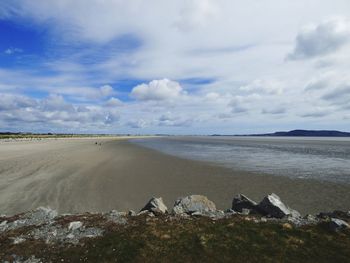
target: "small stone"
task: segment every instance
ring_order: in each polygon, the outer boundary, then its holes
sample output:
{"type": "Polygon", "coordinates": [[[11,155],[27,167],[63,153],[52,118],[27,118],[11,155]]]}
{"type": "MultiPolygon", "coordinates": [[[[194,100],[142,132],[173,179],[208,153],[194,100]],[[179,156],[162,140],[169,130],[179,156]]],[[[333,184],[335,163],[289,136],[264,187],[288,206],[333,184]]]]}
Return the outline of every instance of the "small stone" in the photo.
{"type": "Polygon", "coordinates": [[[83,225],[83,223],[79,221],[73,221],[75,222],[70,222],[68,228],[70,231],[74,231],[80,229],[83,225]]]}
{"type": "Polygon", "coordinates": [[[70,239],[74,239],[75,236],[71,233],[67,235],[67,238],[70,239]]]}
{"type": "Polygon", "coordinates": [[[169,234],[165,234],[161,235],[160,239],[164,240],[168,240],[172,238],[171,237],[169,234]]]}
{"type": "Polygon", "coordinates": [[[17,237],[13,239],[13,244],[18,244],[22,243],[26,241],[27,240],[21,237],[17,237]]]}
{"type": "Polygon", "coordinates": [[[129,210],[128,215],[131,216],[136,216],[137,215],[135,211],[131,210],[129,210]]]}
{"type": "Polygon", "coordinates": [[[242,208],[241,213],[243,215],[249,215],[251,212],[251,210],[246,208],[242,208]]]}
{"type": "Polygon", "coordinates": [[[293,229],[293,226],[292,225],[288,223],[284,223],[282,226],[284,230],[285,229],[289,230],[293,229]]]}

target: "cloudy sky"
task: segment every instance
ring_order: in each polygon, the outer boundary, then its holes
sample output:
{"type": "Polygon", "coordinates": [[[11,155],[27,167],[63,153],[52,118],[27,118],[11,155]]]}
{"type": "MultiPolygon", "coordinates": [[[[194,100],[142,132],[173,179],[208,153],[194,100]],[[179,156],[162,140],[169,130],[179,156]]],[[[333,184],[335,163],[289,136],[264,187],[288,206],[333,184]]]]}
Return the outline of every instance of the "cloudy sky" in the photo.
{"type": "Polygon", "coordinates": [[[300,128],[350,130],[350,0],[176,0],[1,0],[0,8],[0,131],[136,133],[209,134],[214,133],[231,134],[267,132],[300,128]]]}

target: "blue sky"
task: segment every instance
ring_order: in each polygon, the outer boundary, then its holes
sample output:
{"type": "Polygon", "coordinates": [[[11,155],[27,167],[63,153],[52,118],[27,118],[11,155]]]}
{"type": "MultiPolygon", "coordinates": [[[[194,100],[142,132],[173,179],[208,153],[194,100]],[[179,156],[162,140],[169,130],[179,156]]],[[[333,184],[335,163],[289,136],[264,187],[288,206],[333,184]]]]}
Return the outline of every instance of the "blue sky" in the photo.
{"type": "Polygon", "coordinates": [[[0,131],[124,133],[227,134],[267,132],[299,128],[310,129],[329,129],[350,130],[350,78],[347,73],[350,66],[350,5],[347,0],[263,1],[209,0],[152,1],[132,0],[128,1],[114,0],[63,0],[5,0],[0,2],[0,131]]]}

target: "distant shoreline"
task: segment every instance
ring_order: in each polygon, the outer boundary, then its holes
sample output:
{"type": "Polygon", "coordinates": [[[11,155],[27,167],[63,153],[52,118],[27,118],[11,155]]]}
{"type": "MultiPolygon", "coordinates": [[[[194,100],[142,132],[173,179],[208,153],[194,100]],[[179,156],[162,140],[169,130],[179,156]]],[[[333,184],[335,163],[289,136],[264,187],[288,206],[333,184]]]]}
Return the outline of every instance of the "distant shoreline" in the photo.
{"type": "Polygon", "coordinates": [[[283,131],[271,133],[259,134],[253,134],[233,135],[226,135],[214,134],[210,136],[247,136],[268,137],[350,137],[350,132],[345,132],[333,130],[294,130],[290,131],[283,131]]]}

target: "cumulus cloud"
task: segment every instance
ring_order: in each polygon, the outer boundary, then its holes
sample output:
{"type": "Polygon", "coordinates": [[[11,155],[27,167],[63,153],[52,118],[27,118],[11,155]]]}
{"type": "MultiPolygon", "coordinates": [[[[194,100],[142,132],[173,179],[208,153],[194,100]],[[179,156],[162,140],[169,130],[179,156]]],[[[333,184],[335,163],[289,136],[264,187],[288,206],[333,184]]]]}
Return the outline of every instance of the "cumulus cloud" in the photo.
{"type": "Polygon", "coordinates": [[[106,97],[112,95],[114,92],[113,88],[109,85],[105,85],[100,87],[100,92],[103,97],[106,97]]]}
{"type": "Polygon", "coordinates": [[[118,123],[120,118],[119,114],[116,110],[95,106],[74,105],[66,101],[62,95],[52,94],[45,98],[35,100],[28,97],[15,94],[0,94],[0,120],[3,124],[13,128],[17,127],[21,132],[34,123],[40,123],[40,127],[36,129],[47,128],[53,129],[54,128],[59,129],[63,127],[70,129],[77,129],[99,127],[107,126],[118,123]]]}
{"type": "Polygon", "coordinates": [[[333,89],[322,96],[322,99],[332,102],[333,104],[342,105],[350,105],[350,83],[343,83],[333,89]]]}
{"type": "Polygon", "coordinates": [[[257,93],[262,94],[260,93],[271,94],[282,94],[283,92],[283,85],[279,82],[275,80],[267,80],[257,79],[246,85],[240,87],[240,90],[252,93],[257,93]]]}
{"type": "Polygon", "coordinates": [[[17,53],[22,53],[23,51],[22,49],[18,48],[9,48],[5,50],[4,53],[8,55],[11,55],[17,53]]]}
{"type": "Polygon", "coordinates": [[[26,108],[34,107],[37,105],[37,101],[33,99],[20,95],[16,94],[6,94],[2,93],[1,95],[0,93],[0,111],[10,110],[26,108]]]}
{"type": "Polygon", "coordinates": [[[127,126],[131,128],[137,129],[144,128],[147,126],[147,122],[146,121],[142,119],[137,119],[139,120],[131,120],[126,123],[127,126]]]}
{"type": "Polygon", "coordinates": [[[188,0],[190,1],[185,1],[185,5],[183,7],[180,11],[179,19],[175,22],[175,26],[184,31],[188,31],[194,28],[198,27],[202,27],[209,23],[211,19],[214,19],[219,13],[219,7],[216,0],[188,0]]]}
{"type": "Polygon", "coordinates": [[[259,106],[263,97],[259,94],[254,93],[252,94],[244,96],[240,95],[233,96],[228,105],[231,109],[231,112],[236,114],[243,113],[247,113],[256,110],[259,106]]]}
{"type": "Polygon", "coordinates": [[[168,79],[162,79],[160,80],[154,80],[146,84],[142,84],[137,86],[133,88],[131,92],[131,96],[136,99],[142,101],[160,101],[176,99],[185,93],[181,86],[178,82],[172,81],[168,79]]]}
{"type": "Polygon", "coordinates": [[[123,105],[123,102],[117,98],[113,97],[111,97],[106,103],[105,102],[106,106],[110,107],[114,107],[118,106],[123,105]]]}
{"type": "Polygon", "coordinates": [[[293,52],[287,57],[292,60],[312,58],[332,53],[336,51],[349,42],[350,38],[350,21],[345,18],[339,17],[335,18],[329,19],[320,23],[321,24],[307,26],[299,32],[296,38],[296,45],[293,52]]]}
{"type": "Polygon", "coordinates": [[[168,113],[163,115],[158,118],[158,125],[161,126],[180,127],[186,127],[190,126],[193,122],[195,120],[176,116],[174,116],[172,115],[168,113]]]}

